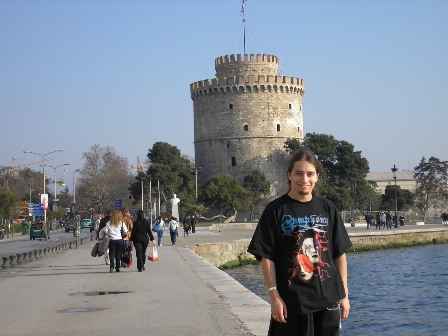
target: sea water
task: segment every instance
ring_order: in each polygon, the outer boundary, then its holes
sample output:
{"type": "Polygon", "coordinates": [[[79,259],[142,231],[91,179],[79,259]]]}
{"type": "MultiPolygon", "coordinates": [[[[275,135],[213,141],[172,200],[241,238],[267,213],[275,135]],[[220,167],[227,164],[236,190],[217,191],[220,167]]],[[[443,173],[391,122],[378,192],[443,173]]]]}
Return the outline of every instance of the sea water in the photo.
{"type": "MultiPolygon", "coordinates": [[[[351,309],[349,318],[343,321],[340,335],[347,336],[399,335],[412,336],[437,335],[448,335],[448,244],[432,245],[347,254],[349,280],[349,294],[351,309]]],[[[267,301],[268,299],[260,265],[246,265],[225,271],[251,291],[267,301]]]]}

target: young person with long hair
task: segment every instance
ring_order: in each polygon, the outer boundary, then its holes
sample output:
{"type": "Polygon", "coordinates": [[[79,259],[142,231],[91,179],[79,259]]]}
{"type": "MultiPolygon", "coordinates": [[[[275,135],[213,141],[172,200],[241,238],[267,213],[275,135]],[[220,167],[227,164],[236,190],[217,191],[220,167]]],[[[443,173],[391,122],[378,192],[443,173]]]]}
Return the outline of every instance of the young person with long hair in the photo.
{"type": "Polygon", "coordinates": [[[317,195],[315,189],[321,170],[321,164],[311,152],[302,151],[293,155],[288,163],[287,176],[291,188],[288,193],[269,203],[264,210],[249,246],[248,251],[261,261],[263,274],[270,300],[271,318],[268,336],[304,336],[308,335],[323,336],[339,336],[340,320],[348,317],[350,309],[348,295],[346,250],[352,246],[340,214],[332,202],[317,195]]]}
{"type": "Polygon", "coordinates": [[[127,234],[127,228],[123,220],[123,213],[119,210],[115,210],[112,214],[109,221],[106,224],[104,232],[110,237],[109,244],[110,268],[110,272],[112,273],[115,267],[116,272],[120,272],[121,255],[123,243],[123,239],[121,235],[121,229],[127,234]]]}

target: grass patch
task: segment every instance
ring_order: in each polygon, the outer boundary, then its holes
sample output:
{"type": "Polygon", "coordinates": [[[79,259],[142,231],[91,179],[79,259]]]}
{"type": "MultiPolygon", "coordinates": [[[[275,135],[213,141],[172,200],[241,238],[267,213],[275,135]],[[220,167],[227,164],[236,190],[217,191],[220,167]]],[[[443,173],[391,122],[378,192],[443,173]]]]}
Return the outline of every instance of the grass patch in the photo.
{"type": "Polygon", "coordinates": [[[240,259],[236,260],[230,261],[225,264],[220,266],[220,267],[218,268],[222,270],[236,267],[251,264],[259,264],[260,262],[256,260],[252,259],[240,259]]]}
{"type": "Polygon", "coordinates": [[[408,247],[421,246],[425,245],[438,244],[443,244],[448,243],[448,239],[443,238],[443,239],[428,241],[417,241],[398,243],[392,243],[379,245],[359,246],[354,246],[346,252],[358,252],[376,250],[388,249],[408,247]]]}

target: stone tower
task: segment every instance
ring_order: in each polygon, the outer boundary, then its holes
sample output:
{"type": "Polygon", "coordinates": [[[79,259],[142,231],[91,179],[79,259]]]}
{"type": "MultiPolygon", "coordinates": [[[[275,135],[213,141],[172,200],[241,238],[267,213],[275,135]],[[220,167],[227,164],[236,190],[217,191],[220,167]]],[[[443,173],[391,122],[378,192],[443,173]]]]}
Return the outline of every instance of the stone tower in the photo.
{"type": "Polygon", "coordinates": [[[257,169],[264,173],[271,184],[272,195],[278,195],[287,190],[286,175],[286,165],[287,157],[284,151],[284,142],[289,138],[303,139],[303,127],[302,98],[304,94],[304,80],[297,78],[278,75],[279,64],[276,56],[264,54],[242,54],[218,57],[215,61],[216,77],[191,83],[190,90],[194,108],[194,136],[196,169],[201,167],[201,173],[198,177],[199,184],[203,184],[218,173],[228,173],[235,177],[242,183],[245,176],[257,169]]]}

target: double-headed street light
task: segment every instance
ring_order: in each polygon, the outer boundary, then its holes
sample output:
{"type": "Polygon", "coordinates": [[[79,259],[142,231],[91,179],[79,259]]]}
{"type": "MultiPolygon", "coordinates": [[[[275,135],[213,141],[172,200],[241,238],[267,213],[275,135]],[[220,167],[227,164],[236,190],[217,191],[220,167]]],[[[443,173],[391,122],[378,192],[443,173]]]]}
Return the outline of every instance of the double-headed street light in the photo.
{"type": "Polygon", "coordinates": [[[397,201],[397,188],[396,183],[398,167],[397,169],[395,163],[394,166],[391,170],[393,172],[393,176],[395,187],[395,213],[394,228],[398,228],[398,218],[397,201]]]}
{"type": "MultiPolygon", "coordinates": [[[[62,152],[63,150],[64,149],[59,149],[45,154],[35,153],[37,152],[25,151],[25,150],[22,152],[39,155],[42,157],[43,161],[47,155],[57,152],[62,152]]],[[[45,168],[45,161],[42,162],[43,170],[43,194],[46,194],[46,187],[45,168]]],[[[44,221],[46,224],[46,208],[48,205],[49,204],[45,205],[44,203],[44,221]]]]}
{"type": "MultiPolygon", "coordinates": [[[[54,198],[52,199],[56,199],[57,192],[56,189],[56,168],[63,166],[70,165],[69,163],[65,163],[67,164],[62,164],[57,166],[53,166],[49,165],[48,167],[50,167],[54,169],[54,198]]],[[[69,170],[65,170],[63,171],[67,171],[69,170]]]]}

